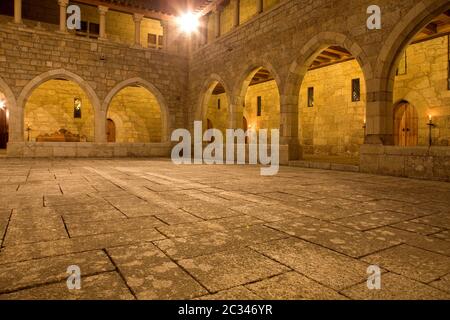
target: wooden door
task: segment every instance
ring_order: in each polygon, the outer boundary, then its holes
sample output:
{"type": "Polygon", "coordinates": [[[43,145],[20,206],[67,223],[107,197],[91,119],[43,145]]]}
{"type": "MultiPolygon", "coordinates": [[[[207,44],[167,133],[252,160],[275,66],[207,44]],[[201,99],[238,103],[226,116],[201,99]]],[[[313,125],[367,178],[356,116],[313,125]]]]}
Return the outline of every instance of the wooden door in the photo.
{"type": "Polygon", "coordinates": [[[116,127],[114,121],[110,119],[108,119],[107,122],[107,127],[106,131],[107,135],[107,142],[112,143],[116,142],[116,127]]]}
{"type": "Polygon", "coordinates": [[[418,118],[416,110],[412,105],[407,102],[402,102],[397,106],[395,110],[394,129],[395,130],[394,135],[396,145],[405,147],[410,146],[416,146],[418,143],[418,118]]]}
{"type": "Polygon", "coordinates": [[[6,111],[4,108],[0,109],[0,149],[6,149],[7,144],[8,140],[8,127],[6,111]]]}

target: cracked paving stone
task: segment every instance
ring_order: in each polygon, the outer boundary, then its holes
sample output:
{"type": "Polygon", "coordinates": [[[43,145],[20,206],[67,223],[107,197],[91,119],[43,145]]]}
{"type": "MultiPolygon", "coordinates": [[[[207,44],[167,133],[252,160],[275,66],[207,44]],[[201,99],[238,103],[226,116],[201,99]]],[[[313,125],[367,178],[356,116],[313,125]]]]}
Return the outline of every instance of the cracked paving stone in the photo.
{"type": "Polygon", "coordinates": [[[417,247],[438,253],[445,255],[450,256],[450,242],[446,241],[433,237],[427,236],[390,227],[384,227],[377,229],[365,232],[374,237],[383,241],[387,241],[393,245],[404,243],[417,247]]]}
{"type": "Polygon", "coordinates": [[[372,265],[377,265],[388,270],[412,279],[426,283],[434,281],[447,274],[450,273],[450,258],[439,254],[402,244],[403,245],[398,246],[364,257],[362,260],[372,265]]]}
{"type": "Polygon", "coordinates": [[[246,286],[249,289],[265,300],[345,300],[348,299],[335,291],[320,284],[296,272],[290,272],[269,279],[260,281],[246,286]]]}
{"type": "Polygon", "coordinates": [[[369,290],[366,282],[357,285],[342,291],[343,294],[355,300],[445,300],[450,300],[450,294],[445,293],[430,286],[393,273],[389,273],[385,274],[382,274],[381,281],[381,290],[369,290]]]}
{"type": "Polygon", "coordinates": [[[204,295],[208,293],[205,289],[188,274],[153,245],[148,243],[134,246],[120,247],[107,250],[113,260],[124,277],[127,283],[133,290],[139,299],[152,300],[176,299],[174,300],[190,299],[204,295]]]}
{"type": "Polygon", "coordinates": [[[406,220],[411,219],[408,215],[396,212],[386,211],[380,211],[382,212],[377,212],[359,215],[341,219],[335,220],[332,222],[338,224],[357,230],[364,231],[395,223],[406,220]]]}
{"type": "Polygon", "coordinates": [[[231,251],[204,256],[191,259],[180,260],[179,264],[192,275],[210,291],[215,292],[220,291],[273,276],[291,270],[286,267],[252,250],[244,248],[235,251],[231,251]]]}
{"type": "Polygon", "coordinates": [[[289,238],[251,246],[255,250],[283,264],[288,266],[301,274],[325,286],[336,290],[340,290],[354,284],[359,283],[367,279],[367,270],[368,264],[319,246],[299,239],[289,238]]]}
{"type": "Polygon", "coordinates": [[[165,225],[160,221],[153,217],[144,217],[140,218],[122,219],[117,220],[103,221],[94,222],[78,223],[68,223],[67,226],[69,233],[71,237],[76,237],[109,233],[113,233],[125,231],[132,231],[145,229],[149,229],[165,225]]]}
{"type": "Polygon", "coordinates": [[[270,223],[268,226],[291,235],[314,243],[350,256],[357,258],[392,246],[391,243],[378,239],[363,232],[305,216],[297,219],[270,223]]]}
{"type": "Polygon", "coordinates": [[[115,269],[106,255],[103,251],[87,252],[61,256],[40,259],[8,264],[4,265],[0,265],[0,293],[6,293],[28,287],[59,281],[66,280],[68,276],[67,269],[69,266],[76,265],[80,267],[82,276],[86,276],[101,272],[110,271],[115,269]]]}
{"type": "Polygon", "coordinates": [[[133,300],[135,299],[122,279],[116,272],[106,272],[98,275],[83,277],[81,278],[81,290],[68,290],[66,281],[22,290],[8,294],[0,295],[0,300],[133,300]]]}
{"type": "Polygon", "coordinates": [[[249,227],[241,228],[220,232],[216,232],[191,236],[192,237],[168,239],[154,242],[158,247],[171,257],[176,260],[191,258],[216,253],[222,251],[229,251],[236,248],[258,243],[279,239],[286,238],[287,235],[278,231],[262,226],[253,226],[249,227]]]}

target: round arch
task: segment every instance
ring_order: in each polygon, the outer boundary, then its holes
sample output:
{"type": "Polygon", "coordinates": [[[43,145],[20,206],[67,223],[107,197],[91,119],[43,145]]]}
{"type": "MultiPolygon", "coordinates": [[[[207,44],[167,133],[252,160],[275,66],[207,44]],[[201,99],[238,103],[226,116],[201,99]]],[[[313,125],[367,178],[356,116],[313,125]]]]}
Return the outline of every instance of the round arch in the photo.
{"type": "Polygon", "coordinates": [[[262,69],[265,69],[269,71],[275,82],[277,87],[277,91],[280,97],[280,114],[282,106],[281,97],[283,81],[279,74],[271,63],[266,59],[252,59],[249,65],[243,70],[239,74],[238,80],[233,90],[233,95],[234,101],[230,105],[230,122],[231,126],[239,128],[243,118],[242,113],[244,103],[247,92],[251,82],[257,72],[262,69]]]}
{"type": "Polygon", "coordinates": [[[435,17],[446,10],[450,10],[450,2],[447,0],[432,0],[428,1],[421,1],[414,6],[402,19],[401,23],[397,24],[384,43],[377,60],[375,74],[378,79],[383,79],[379,83],[380,88],[376,88],[381,92],[393,92],[396,67],[400,61],[402,54],[417,33],[422,29],[435,17]]]}
{"type": "Polygon", "coordinates": [[[108,94],[102,104],[101,109],[104,115],[104,122],[106,122],[107,113],[112,100],[121,90],[129,86],[134,85],[139,85],[143,87],[156,97],[160,108],[162,119],[162,141],[160,142],[165,142],[169,140],[169,131],[172,126],[169,115],[169,109],[164,97],[160,91],[151,83],[139,77],[135,77],[123,81],[116,85],[108,94]]]}
{"type": "Polygon", "coordinates": [[[209,100],[216,86],[220,83],[225,89],[225,93],[229,102],[231,102],[230,98],[230,92],[229,88],[227,84],[222,77],[217,74],[211,74],[208,79],[204,82],[195,113],[194,118],[195,122],[200,120],[205,121],[207,113],[209,100]]]}
{"type": "Polygon", "coordinates": [[[50,80],[61,79],[61,78],[75,83],[82,89],[89,99],[94,111],[94,120],[95,140],[100,142],[100,137],[104,131],[96,120],[101,112],[100,107],[100,100],[91,86],[82,78],[78,75],[64,69],[55,69],[57,70],[52,70],[39,75],[30,81],[22,90],[17,101],[17,107],[20,114],[20,131],[23,136],[25,106],[28,100],[36,88],[37,88],[44,83],[50,80]]]}
{"type": "Polygon", "coordinates": [[[339,46],[349,51],[358,62],[363,73],[366,84],[373,78],[373,71],[371,65],[367,56],[359,45],[344,34],[333,32],[321,32],[308,41],[300,50],[298,57],[295,60],[290,66],[288,77],[283,96],[285,97],[294,97],[289,101],[298,101],[299,91],[304,78],[310,66],[318,54],[325,49],[331,46],[339,46]]]}

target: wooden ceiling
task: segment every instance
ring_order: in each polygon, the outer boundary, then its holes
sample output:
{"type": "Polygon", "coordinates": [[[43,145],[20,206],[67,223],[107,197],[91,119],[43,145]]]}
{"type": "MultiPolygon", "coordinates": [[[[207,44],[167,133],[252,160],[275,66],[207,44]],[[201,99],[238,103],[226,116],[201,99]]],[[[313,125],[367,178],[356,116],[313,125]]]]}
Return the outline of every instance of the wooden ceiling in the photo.
{"type": "Polygon", "coordinates": [[[448,35],[450,32],[450,9],[435,18],[424,28],[417,34],[413,41],[415,43],[424,41],[445,35],[448,35]]]}
{"type": "Polygon", "coordinates": [[[351,53],[345,49],[341,47],[335,46],[331,46],[321,52],[315,59],[311,65],[309,69],[311,70],[347,61],[354,59],[351,53]]]}

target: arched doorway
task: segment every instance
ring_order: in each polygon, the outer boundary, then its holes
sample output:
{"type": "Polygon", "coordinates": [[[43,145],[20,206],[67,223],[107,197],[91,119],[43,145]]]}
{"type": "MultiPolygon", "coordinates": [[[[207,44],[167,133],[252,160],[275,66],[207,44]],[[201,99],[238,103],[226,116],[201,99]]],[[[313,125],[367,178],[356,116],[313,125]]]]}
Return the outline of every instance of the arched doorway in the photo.
{"type": "Polygon", "coordinates": [[[411,104],[406,101],[401,101],[396,107],[394,111],[394,137],[395,145],[400,146],[416,146],[418,143],[418,117],[417,110],[411,104]]]}
{"type": "Polygon", "coordinates": [[[60,79],[52,79],[45,82],[36,87],[26,101],[24,119],[24,135],[25,141],[36,142],[93,142],[95,133],[94,130],[94,109],[89,98],[77,83],[62,78],[60,79]]]}
{"type": "MultiPolygon", "coordinates": [[[[109,104],[107,114],[107,119],[111,119],[112,123],[107,120],[107,128],[114,125],[114,141],[120,143],[157,143],[162,142],[164,134],[163,117],[160,105],[156,96],[145,87],[137,83],[126,86],[114,95],[109,104]]],[[[113,136],[107,136],[109,143],[113,141],[109,141],[113,136]]]]}
{"type": "Polygon", "coordinates": [[[108,143],[112,143],[116,142],[116,126],[113,120],[111,119],[107,119],[107,124],[106,128],[107,140],[108,143]]]}
{"type": "Polygon", "coordinates": [[[450,36],[448,32],[450,28],[450,10],[448,9],[429,20],[427,25],[414,34],[406,46],[398,54],[391,70],[393,89],[393,101],[402,101],[397,104],[392,103],[390,106],[394,119],[392,127],[394,144],[398,146],[428,146],[430,143],[435,146],[450,146],[450,128],[447,123],[450,115],[450,97],[448,93],[450,89],[450,76],[449,72],[450,62],[450,36]]]}

